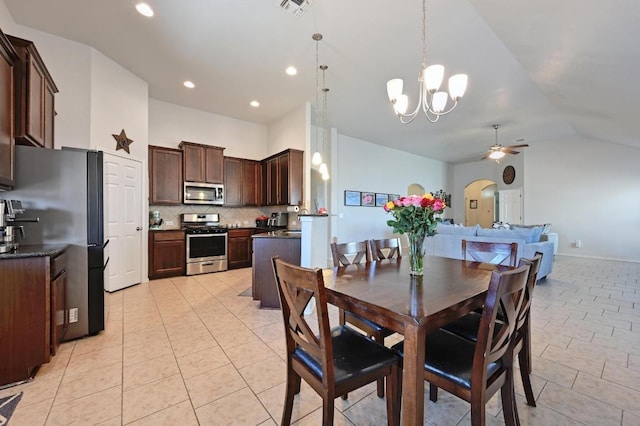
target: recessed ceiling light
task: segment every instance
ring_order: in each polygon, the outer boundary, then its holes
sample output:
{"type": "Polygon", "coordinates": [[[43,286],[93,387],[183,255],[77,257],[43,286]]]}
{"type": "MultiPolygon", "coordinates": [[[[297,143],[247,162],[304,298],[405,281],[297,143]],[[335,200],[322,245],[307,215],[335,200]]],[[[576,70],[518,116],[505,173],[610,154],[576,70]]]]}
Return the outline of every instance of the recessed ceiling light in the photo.
{"type": "Polygon", "coordinates": [[[148,4],[144,3],[138,3],[136,6],[136,10],[141,14],[144,16],[148,17],[152,17],[154,14],[153,10],[151,8],[148,4]]]}
{"type": "Polygon", "coordinates": [[[254,100],[250,102],[250,105],[255,108],[259,107],[260,105],[260,103],[256,100],[254,100]]]}
{"type": "Polygon", "coordinates": [[[297,74],[297,70],[294,66],[290,66],[286,69],[286,73],[291,76],[293,76],[297,74]]]}
{"type": "Polygon", "coordinates": [[[191,81],[185,81],[183,84],[185,87],[191,89],[195,87],[195,84],[191,81]]]}

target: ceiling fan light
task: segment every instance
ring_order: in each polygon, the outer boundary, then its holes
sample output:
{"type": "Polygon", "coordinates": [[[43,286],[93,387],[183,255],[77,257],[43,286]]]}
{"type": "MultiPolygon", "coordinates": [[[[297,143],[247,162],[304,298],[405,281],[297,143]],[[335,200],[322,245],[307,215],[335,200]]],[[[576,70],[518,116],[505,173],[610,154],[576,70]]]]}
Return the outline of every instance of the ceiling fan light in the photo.
{"type": "Polygon", "coordinates": [[[433,111],[437,114],[437,113],[441,113],[445,108],[447,100],[447,93],[443,92],[436,92],[433,96],[432,107],[433,111]]]}
{"type": "Polygon", "coordinates": [[[387,91],[390,102],[394,103],[393,102],[398,99],[399,96],[401,96],[403,89],[403,79],[392,79],[387,82],[387,91]]]}
{"type": "Polygon", "coordinates": [[[322,162],[322,158],[321,154],[317,151],[313,153],[311,161],[313,166],[319,166],[322,162]]]}
{"type": "Polygon", "coordinates": [[[489,154],[489,158],[496,160],[498,160],[504,157],[505,155],[505,153],[504,152],[500,150],[496,150],[489,154]]]}
{"type": "Polygon", "coordinates": [[[438,91],[442,82],[444,74],[444,65],[431,65],[423,70],[423,80],[427,89],[430,93],[434,93],[438,91]]]}
{"type": "Polygon", "coordinates": [[[468,81],[468,76],[465,74],[458,74],[449,78],[449,92],[451,97],[453,101],[457,101],[464,96],[466,89],[468,81]]]}

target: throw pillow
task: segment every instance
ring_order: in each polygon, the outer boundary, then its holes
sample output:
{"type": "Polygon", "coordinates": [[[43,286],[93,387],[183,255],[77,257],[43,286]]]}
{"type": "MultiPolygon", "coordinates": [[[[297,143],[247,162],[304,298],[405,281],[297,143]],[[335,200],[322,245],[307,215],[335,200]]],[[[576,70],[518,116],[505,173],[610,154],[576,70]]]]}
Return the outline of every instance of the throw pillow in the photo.
{"type": "Polygon", "coordinates": [[[476,236],[479,225],[468,227],[452,225],[447,225],[438,222],[436,232],[442,234],[458,235],[467,236],[476,236]]]}
{"type": "Polygon", "coordinates": [[[536,232],[534,228],[526,229],[508,229],[510,230],[502,229],[488,229],[480,228],[477,232],[477,236],[488,237],[510,239],[518,239],[525,240],[525,243],[530,243],[539,241],[540,237],[538,233],[537,240],[534,241],[536,232]]]}

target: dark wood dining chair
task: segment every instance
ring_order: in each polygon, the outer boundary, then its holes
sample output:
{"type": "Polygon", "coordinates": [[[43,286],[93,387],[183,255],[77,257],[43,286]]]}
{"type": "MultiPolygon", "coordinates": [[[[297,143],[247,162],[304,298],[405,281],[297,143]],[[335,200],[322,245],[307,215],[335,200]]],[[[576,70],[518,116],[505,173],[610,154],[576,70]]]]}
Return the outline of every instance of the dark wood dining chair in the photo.
{"type": "Polygon", "coordinates": [[[518,244],[514,242],[512,243],[491,242],[473,241],[462,239],[462,256],[465,261],[469,260],[478,262],[482,262],[496,264],[505,264],[514,267],[516,266],[517,252],[518,244]]]}
{"type": "MultiPolygon", "coordinates": [[[[507,426],[519,424],[514,392],[513,367],[513,342],[516,332],[517,318],[523,304],[529,269],[529,264],[516,269],[500,272],[496,271],[492,272],[476,341],[474,342],[442,329],[426,337],[424,380],[470,403],[472,425],[484,425],[486,404],[496,392],[500,389],[505,422],[507,426]],[[505,320],[498,322],[497,316],[500,306],[505,320]]],[[[402,353],[404,341],[392,347],[402,353]]]]}
{"type": "MultiPolygon", "coordinates": [[[[358,242],[338,243],[334,241],[331,244],[331,249],[334,267],[351,265],[360,263],[363,259],[367,262],[371,262],[371,253],[368,241],[358,242]],[[352,261],[346,256],[353,256],[352,261]]],[[[339,324],[343,325],[349,323],[364,331],[369,337],[383,345],[385,337],[392,335],[394,331],[388,329],[372,321],[339,308],[339,324]]],[[[380,398],[384,397],[384,380],[379,380],[377,386],[377,394],[380,398]]],[[[347,395],[342,397],[346,399],[347,395]]]]}
{"type": "Polygon", "coordinates": [[[321,269],[309,269],[287,263],[275,256],[272,261],[281,304],[286,341],[287,365],[287,377],[286,392],[281,424],[290,425],[295,393],[299,393],[302,378],[323,398],[323,425],[333,425],[335,398],[382,378],[386,378],[387,412],[387,425],[398,425],[400,421],[400,357],[396,352],[376,342],[347,326],[341,325],[330,329],[327,307],[327,296],[321,269]],[[303,315],[305,308],[314,297],[317,316],[318,336],[303,315]]]}
{"type": "MultiPolygon", "coordinates": [[[[521,377],[528,406],[536,407],[530,376],[532,371],[531,360],[531,324],[530,313],[533,294],[537,279],[537,275],[543,254],[537,251],[535,256],[529,259],[525,258],[520,259],[519,266],[529,265],[530,267],[522,306],[517,316],[516,333],[514,340],[514,355],[518,356],[521,377]]],[[[476,312],[473,312],[443,327],[443,329],[474,342],[478,340],[478,334],[482,316],[476,312]]],[[[437,387],[430,385],[430,398],[434,403],[437,399],[437,387]]],[[[497,329],[501,326],[503,320],[501,311],[499,309],[497,329]]]]}
{"type": "Polygon", "coordinates": [[[379,239],[373,239],[369,241],[371,254],[373,260],[380,260],[396,258],[402,258],[400,239],[396,237],[397,238],[379,239]]]}

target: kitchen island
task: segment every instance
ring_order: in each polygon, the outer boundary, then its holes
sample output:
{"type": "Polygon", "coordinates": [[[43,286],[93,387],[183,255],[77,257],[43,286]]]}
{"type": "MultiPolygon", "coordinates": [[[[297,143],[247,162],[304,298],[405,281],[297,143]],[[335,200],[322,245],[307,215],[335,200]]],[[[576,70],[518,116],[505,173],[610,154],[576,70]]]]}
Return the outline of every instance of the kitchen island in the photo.
{"type": "Polygon", "coordinates": [[[301,232],[298,230],[279,230],[253,235],[252,239],[253,246],[252,293],[254,300],[260,300],[260,308],[265,308],[280,309],[280,303],[271,261],[273,256],[279,256],[282,260],[296,265],[300,265],[301,252],[301,232]]]}

